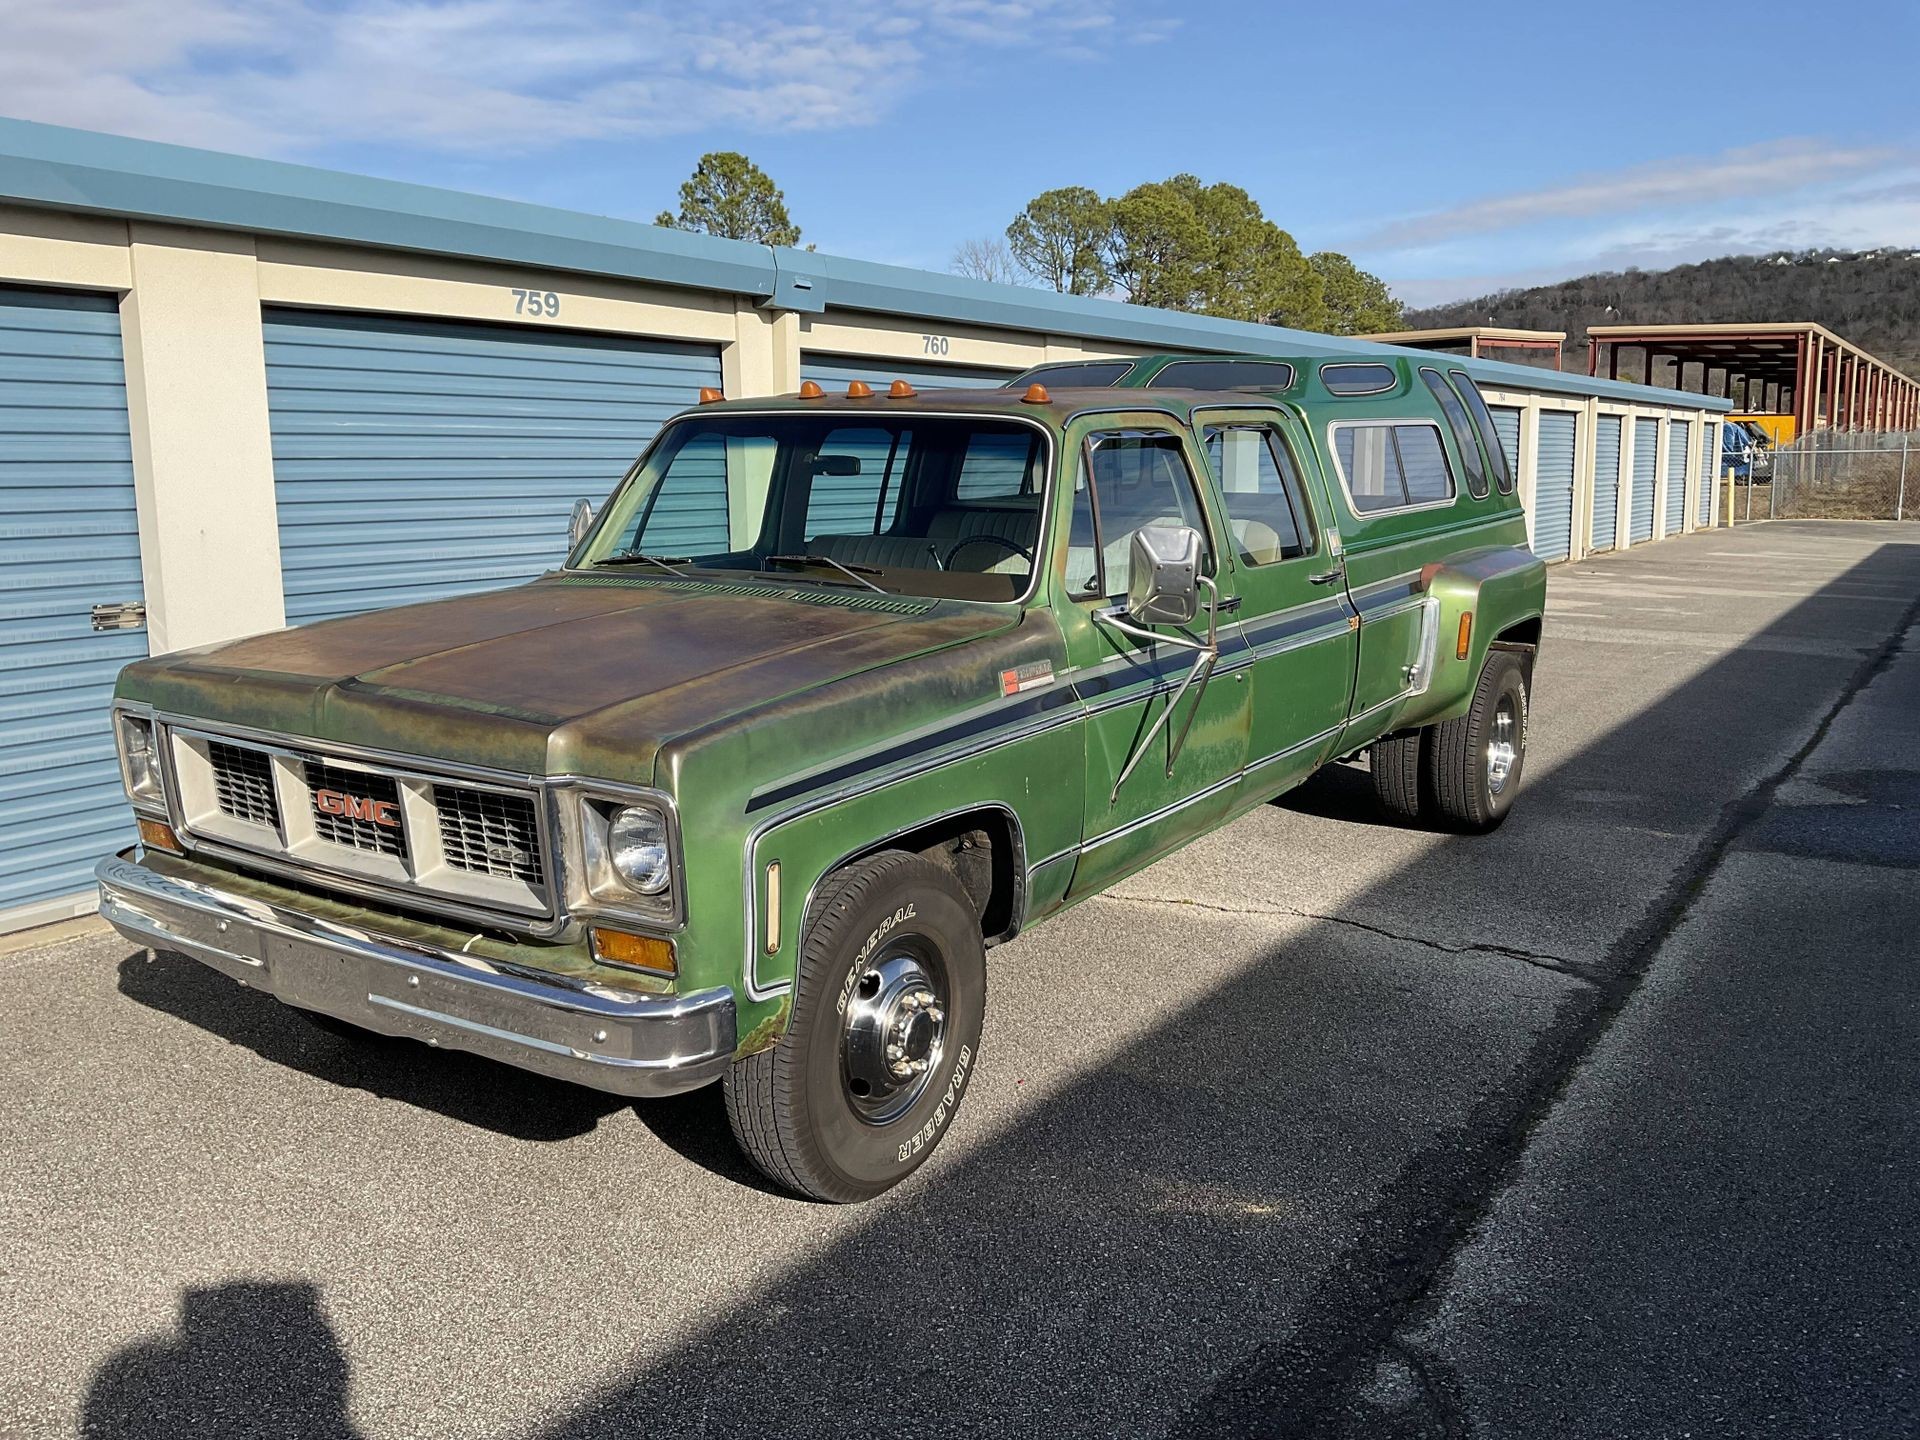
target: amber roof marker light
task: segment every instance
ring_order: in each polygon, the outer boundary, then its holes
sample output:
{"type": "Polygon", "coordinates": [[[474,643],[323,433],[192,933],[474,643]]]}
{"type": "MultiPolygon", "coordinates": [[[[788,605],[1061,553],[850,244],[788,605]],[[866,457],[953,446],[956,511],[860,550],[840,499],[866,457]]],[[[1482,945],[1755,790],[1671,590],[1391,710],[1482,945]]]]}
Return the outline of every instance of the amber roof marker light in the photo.
{"type": "Polygon", "coordinates": [[[798,392],[798,397],[802,399],[817,399],[822,397],[824,393],[823,389],[816,381],[806,380],[801,383],[798,392]]]}
{"type": "Polygon", "coordinates": [[[917,393],[914,387],[907,381],[903,379],[896,379],[891,382],[888,391],[888,397],[894,399],[913,398],[917,393]]]}
{"type": "Polygon", "coordinates": [[[859,380],[850,381],[845,395],[850,399],[858,399],[871,398],[873,391],[869,383],[859,380]]]}
{"type": "Polygon", "coordinates": [[[1036,382],[1029,385],[1023,396],[1024,402],[1030,404],[1049,404],[1051,400],[1050,394],[1044,385],[1036,382]]]}
{"type": "Polygon", "coordinates": [[[698,397],[700,405],[722,402],[725,398],[724,393],[721,389],[713,387],[701,387],[698,397]]]}

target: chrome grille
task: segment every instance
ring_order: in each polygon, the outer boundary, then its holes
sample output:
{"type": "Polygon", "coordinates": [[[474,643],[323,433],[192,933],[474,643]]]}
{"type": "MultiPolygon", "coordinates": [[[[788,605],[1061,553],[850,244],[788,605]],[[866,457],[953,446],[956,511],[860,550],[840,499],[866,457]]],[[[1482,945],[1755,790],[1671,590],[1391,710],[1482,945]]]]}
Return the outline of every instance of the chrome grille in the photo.
{"type": "Polygon", "coordinates": [[[404,832],[399,823],[399,789],[391,777],[331,766],[322,761],[308,760],[305,767],[307,784],[312,793],[313,823],[316,835],[329,842],[372,853],[403,859],[406,853],[404,832]],[[322,792],[347,798],[348,809],[340,814],[323,809],[322,792]],[[378,823],[370,816],[384,812],[395,821],[390,825],[378,823]]]}
{"type": "Polygon", "coordinates": [[[215,740],[208,746],[217,806],[222,812],[238,820],[278,829],[280,817],[268,753],[215,740]]]}
{"type": "Polygon", "coordinates": [[[440,825],[442,851],[447,864],[467,871],[512,878],[537,886],[543,881],[536,810],[528,797],[436,783],[433,794],[440,825]]]}

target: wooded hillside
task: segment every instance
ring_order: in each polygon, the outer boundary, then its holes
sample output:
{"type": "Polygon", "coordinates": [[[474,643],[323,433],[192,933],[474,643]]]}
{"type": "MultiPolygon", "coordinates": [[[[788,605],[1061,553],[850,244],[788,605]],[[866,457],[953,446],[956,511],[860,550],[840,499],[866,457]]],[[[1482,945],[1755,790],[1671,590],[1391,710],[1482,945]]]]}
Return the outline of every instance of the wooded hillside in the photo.
{"type": "Polygon", "coordinates": [[[1605,273],[1407,312],[1406,328],[1485,324],[1567,331],[1569,369],[1586,369],[1585,331],[1589,325],[1741,322],[1746,321],[1815,321],[1911,376],[1920,376],[1920,248],[1894,248],[1860,252],[1818,251],[1727,257],[1666,270],[1605,273]]]}

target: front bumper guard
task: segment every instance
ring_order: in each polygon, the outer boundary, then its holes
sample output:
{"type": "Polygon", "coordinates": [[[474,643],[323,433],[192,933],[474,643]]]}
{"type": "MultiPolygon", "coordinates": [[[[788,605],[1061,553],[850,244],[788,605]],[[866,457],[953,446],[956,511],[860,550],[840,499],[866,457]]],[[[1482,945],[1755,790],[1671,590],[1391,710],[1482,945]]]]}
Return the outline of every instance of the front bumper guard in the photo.
{"type": "Polygon", "coordinates": [[[124,937],[146,947],[180,953],[291,1005],[331,1015],[369,1030],[469,1052],[614,1094],[639,1097],[681,1093],[717,1078],[730,1062],[737,1038],[732,991],[717,988],[679,996],[650,995],[503,967],[485,960],[394,939],[156,871],[133,860],[131,851],[103,859],[96,867],[101,915],[124,937]]]}

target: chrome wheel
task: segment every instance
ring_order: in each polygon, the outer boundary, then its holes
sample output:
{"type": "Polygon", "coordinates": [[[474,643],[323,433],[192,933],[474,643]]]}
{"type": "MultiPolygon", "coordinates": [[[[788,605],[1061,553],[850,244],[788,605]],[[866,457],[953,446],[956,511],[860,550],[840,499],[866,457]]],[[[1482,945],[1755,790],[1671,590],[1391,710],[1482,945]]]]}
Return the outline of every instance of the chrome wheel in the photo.
{"type": "Polygon", "coordinates": [[[1502,793],[1516,764],[1521,737],[1518,707],[1511,696],[1504,696],[1493,714],[1486,751],[1487,782],[1489,793],[1495,797],[1502,793]]]}
{"type": "Polygon", "coordinates": [[[843,1084],[850,1107],[861,1120],[875,1126],[888,1124],[912,1107],[941,1067],[946,1041],[947,1006],[944,967],[935,955],[909,942],[896,942],[882,956],[870,960],[854,979],[845,1005],[842,1039],[843,1084]]]}

